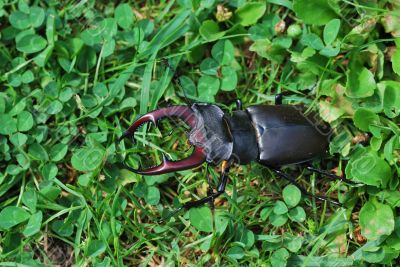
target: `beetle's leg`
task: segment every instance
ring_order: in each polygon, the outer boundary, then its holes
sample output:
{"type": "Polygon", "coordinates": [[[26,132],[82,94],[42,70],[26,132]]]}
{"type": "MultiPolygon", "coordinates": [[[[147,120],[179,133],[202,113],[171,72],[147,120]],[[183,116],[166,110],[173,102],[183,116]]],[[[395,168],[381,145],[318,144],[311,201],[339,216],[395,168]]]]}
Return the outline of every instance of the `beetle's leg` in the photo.
{"type": "Polygon", "coordinates": [[[216,198],[226,191],[225,190],[225,189],[228,178],[228,174],[230,167],[233,162],[233,161],[229,160],[231,161],[223,161],[226,162],[226,166],[221,167],[223,168],[222,172],[221,172],[219,184],[217,188],[217,192],[213,192],[205,197],[201,199],[194,201],[189,202],[185,204],[171,213],[165,218],[159,221],[163,222],[167,220],[181,211],[185,209],[189,209],[194,207],[198,207],[204,205],[204,204],[209,202],[213,202],[215,198],[216,198]]]}
{"type": "Polygon", "coordinates": [[[236,110],[242,110],[242,106],[243,107],[241,99],[237,99],[235,100],[236,106],[236,110]]]}
{"type": "Polygon", "coordinates": [[[231,160],[223,162],[222,170],[219,182],[217,189],[217,192],[221,193],[221,194],[225,192],[225,188],[227,183],[228,177],[228,173],[232,164],[233,164],[233,159],[231,159],[231,160]]]}
{"type": "Polygon", "coordinates": [[[310,165],[306,165],[306,167],[309,171],[317,173],[327,177],[332,180],[338,180],[342,182],[344,182],[351,185],[355,185],[357,184],[343,177],[341,177],[327,171],[318,169],[310,165]]]}
{"type": "Polygon", "coordinates": [[[274,104],[277,105],[282,105],[283,97],[284,96],[290,94],[290,91],[285,91],[280,93],[279,93],[275,95],[275,99],[274,104]]]}
{"type": "Polygon", "coordinates": [[[220,180],[217,188],[217,192],[213,192],[206,197],[203,198],[199,200],[190,202],[187,203],[182,206],[183,209],[189,209],[193,207],[197,207],[202,205],[208,202],[212,201],[226,191],[225,190],[225,189],[228,178],[228,174],[230,167],[231,163],[229,160],[226,165],[227,166],[223,166],[223,169],[220,176],[220,180]]]}
{"type": "Polygon", "coordinates": [[[317,196],[309,192],[296,181],[296,180],[280,170],[281,169],[269,168],[273,171],[279,176],[281,177],[298,187],[302,193],[306,195],[317,199],[323,201],[327,201],[332,203],[338,206],[342,207],[344,206],[340,203],[336,201],[326,198],[322,196],[317,196]]]}
{"type": "Polygon", "coordinates": [[[234,101],[227,103],[230,105],[234,103],[235,103],[236,107],[235,109],[236,111],[238,110],[242,110],[242,106],[243,107],[241,99],[235,99],[234,101]]]}
{"type": "MultiPolygon", "coordinates": [[[[206,166],[206,174],[208,185],[207,196],[211,196],[214,192],[212,185],[211,177],[211,173],[210,175],[208,168],[208,163],[206,166]]],[[[210,204],[210,208],[214,209],[214,203],[215,202],[211,201],[208,203],[210,204]]]]}
{"type": "Polygon", "coordinates": [[[284,94],[280,93],[276,95],[275,98],[275,105],[281,105],[282,103],[283,95],[284,94]]]}

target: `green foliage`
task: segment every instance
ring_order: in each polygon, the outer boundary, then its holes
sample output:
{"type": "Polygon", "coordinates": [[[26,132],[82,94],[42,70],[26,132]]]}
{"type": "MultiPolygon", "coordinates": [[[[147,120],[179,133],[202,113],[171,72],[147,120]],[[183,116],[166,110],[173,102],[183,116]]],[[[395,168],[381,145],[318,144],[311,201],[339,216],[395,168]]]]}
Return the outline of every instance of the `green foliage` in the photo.
{"type": "Polygon", "coordinates": [[[236,14],[239,20],[239,23],[243,26],[249,26],[255,24],[259,18],[260,19],[266,11],[266,7],[264,3],[251,2],[243,5],[236,10],[236,14]]]}
{"type": "Polygon", "coordinates": [[[339,7],[336,1],[322,0],[293,0],[293,9],[298,17],[302,20],[307,24],[322,25],[326,24],[329,21],[337,17],[335,10],[339,7]]]}
{"type": "Polygon", "coordinates": [[[287,223],[288,219],[291,221],[301,223],[305,221],[306,217],[305,210],[301,207],[296,207],[299,203],[301,199],[301,192],[296,186],[292,185],[287,185],[282,192],[282,196],[285,201],[276,201],[273,207],[267,207],[262,210],[260,214],[261,218],[265,221],[269,216],[269,221],[274,227],[279,227],[287,223]]]}
{"type": "Polygon", "coordinates": [[[287,185],[282,192],[282,195],[284,200],[289,207],[295,207],[300,202],[301,196],[301,192],[296,186],[292,185],[287,185]]]}
{"type": "MultiPolygon", "coordinates": [[[[399,183],[400,167],[400,30],[399,3],[395,1],[270,0],[266,1],[231,0],[227,1],[132,1],[118,4],[104,1],[50,1],[0,0],[0,232],[0,265],[43,266],[51,265],[130,266],[134,265],[199,266],[332,266],[395,265],[400,249],[400,218],[397,213],[400,203],[399,183]],[[186,137],[189,130],[178,121],[162,120],[157,129],[148,124],[135,135],[135,142],[125,140],[116,145],[119,137],[140,114],[168,105],[181,105],[189,101],[218,103],[228,112],[234,109],[234,99],[241,99],[245,107],[257,104],[273,104],[275,94],[285,92],[284,104],[300,104],[319,115],[331,128],[328,156],[314,160],[313,165],[344,176],[356,185],[324,179],[297,166],[282,169],[310,192],[340,201],[343,207],[321,202],[303,194],[298,187],[289,184],[258,163],[231,167],[226,193],[215,201],[215,209],[204,206],[181,212],[164,222],[159,221],[184,203],[207,196],[206,166],[170,174],[143,177],[130,171],[122,162],[134,168],[159,164],[164,156],[175,161],[192,153],[186,137]]],[[[220,168],[208,166],[211,183],[215,188],[220,168]]]]}
{"type": "Polygon", "coordinates": [[[207,232],[212,232],[213,230],[212,214],[210,209],[207,207],[199,207],[201,208],[196,208],[190,209],[189,213],[189,217],[192,224],[197,230],[207,232]]]}
{"type": "Polygon", "coordinates": [[[7,230],[13,227],[14,226],[19,224],[25,221],[30,217],[28,212],[23,209],[23,208],[12,206],[6,206],[0,213],[0,217],[1,221],[0,226],[1,229],[7,230]]]}
{"type": "Polygon", "coordinates": [[[394,218],[393,211],[389,205],[382,204],[372,199],[364,205],[360,211],[360,225],[362,230],[362,234],[369,240],[375,240],[384,235],[388,236],[393,232],[394,228],[394,218]]]}

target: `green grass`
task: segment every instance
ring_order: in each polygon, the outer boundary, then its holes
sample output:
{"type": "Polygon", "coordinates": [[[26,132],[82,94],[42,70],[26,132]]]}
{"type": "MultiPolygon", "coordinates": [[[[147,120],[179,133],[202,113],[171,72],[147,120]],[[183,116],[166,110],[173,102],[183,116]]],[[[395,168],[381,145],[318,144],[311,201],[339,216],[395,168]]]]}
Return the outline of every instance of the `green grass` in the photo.
{"type": "MultiPolygon", "coordinates": [[[[399,188],[400,130],[399,124],[400,102],[400,5],[394,1],[360,1],[274,0],[254,2],[244,1],[132,1],[118,5],[113,2],[76,1],[0,1],[0,265],[9,266],[87,266],[238,266],[362,266],[372,264],[395,266],[400,250],[399,188]],[[215,210],[205,206],[180,213],[164,222],[159,221],[183,203],[204,197],[207,193],[207,166],[158,176],[141,176],[124,169],[122,161],[135,168],[159,163],[163,152],[173,159],[185,158],[192,152],[186,136],[189,129],[178,122],[164,121],[159,128],[145,127],[136,134],[136,144],[125,140],[117,147],[115,141],[139,115],[161,107],[196,102],[218,103],[228,112],[234,109],[234,99],[241,99],[245,107],[257,104],[273,104],[275,94],[285,92],[284,104],[301,104],[320,115],[333,129],[329,150],[326,156],[311,163],[316,167],[334,172],[356,182],[356,186],[329,180],[305,170],[302,166],[287,166],[283,171],[295,177],[298,183],[314,194],[326,196],[342,203],[341,207],[302,195],[296,187],[279,178],[270,170],[256,163],[234,166],[230,173],[226,193],[215,201],[215,210]]],[[[208,170],[213,186],[217,185],[221,166],[209,166],[208,170]]]]}

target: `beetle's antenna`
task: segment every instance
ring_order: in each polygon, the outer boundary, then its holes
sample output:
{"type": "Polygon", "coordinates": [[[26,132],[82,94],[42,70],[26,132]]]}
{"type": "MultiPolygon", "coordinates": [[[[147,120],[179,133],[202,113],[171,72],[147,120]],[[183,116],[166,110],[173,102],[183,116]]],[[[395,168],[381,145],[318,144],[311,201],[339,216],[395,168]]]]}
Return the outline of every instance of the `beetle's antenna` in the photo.
{"type": "Polygon", "coordinates": [[[166,58],[162,58],[161,61],[161,63],[167,67],[173,74],[173,80],[178,86],[182,91],[185,99],[185,102],[186,104],[191,106],[193,104],[191,100],[187,96],[183,86],[182,85],[179,78],[180,74],[177,70],[178,69],[173,69],[166,58]]]}

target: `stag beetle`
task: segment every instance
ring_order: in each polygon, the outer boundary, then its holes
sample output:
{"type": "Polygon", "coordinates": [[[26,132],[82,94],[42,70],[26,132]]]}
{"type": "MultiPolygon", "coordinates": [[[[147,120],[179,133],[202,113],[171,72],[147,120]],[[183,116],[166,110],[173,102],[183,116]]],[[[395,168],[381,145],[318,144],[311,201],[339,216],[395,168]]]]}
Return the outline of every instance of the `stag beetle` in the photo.
{"type": "MultiPolygon", "coordinates": [[[[281,171],[280,167],[284,165],[305,163],[322,156],[326,152],[329,142],[330,128],[319,121],[314,113],[305,115],[300,106],[282,104],[282,95],[278,95],[275,99],[275,105],[254,105],[242,110],[242,104],[238,99],[236,103],[237,107],[231,114],[225,112],[216,104],[198,103],[162,108],[146,114],[135,121],[120,137],[119,141],[127,137],[132,137],[137,129],[146,122],[152,122],[157,128],[157,121],[166,117],[177,117],[183,120],[191,129],[188,137],[189,141],[194,147],[193,153],[187,158],[177,161],[172,161],[163,156],[163,161],[160,165],[145,169],[136,169],[126,166],[130,170],[143,175],[154,175],[194,168],[206,162],[214,165],[223,162],[219,183],[216,192],[210,190],[207,197],[199,200],[187,203],[177,210],[173,214],[183,209],[199,206],[208,202],[212,203],[214,199],[224,192],[227,181],[229,168],[233,163],[240,164],[247,164],[254,160],[269,168],[279,176],[295,184],[303,193],[325,201],[325,197],[313,195],[297,183],[293,178],[281,171]]],[[[333,174],[307,165],[307,169],[334,179],[339,179],[346,182],[352,182],[333,174]]],[[[342,205],[338,202],[330,200],[333,204],[342,205]]]]}

